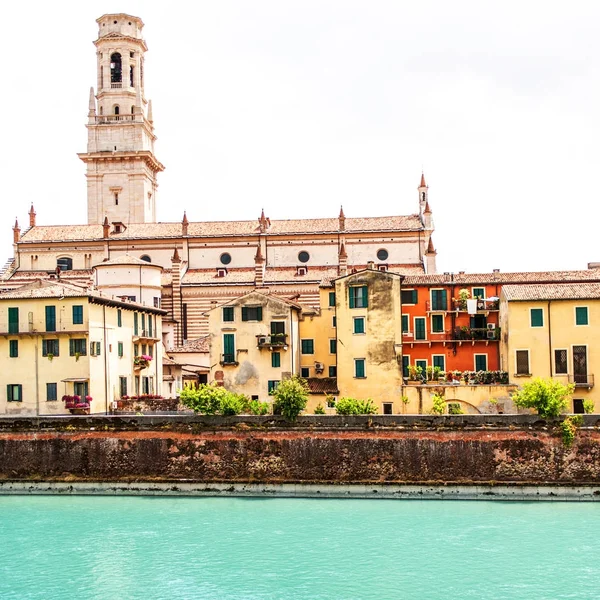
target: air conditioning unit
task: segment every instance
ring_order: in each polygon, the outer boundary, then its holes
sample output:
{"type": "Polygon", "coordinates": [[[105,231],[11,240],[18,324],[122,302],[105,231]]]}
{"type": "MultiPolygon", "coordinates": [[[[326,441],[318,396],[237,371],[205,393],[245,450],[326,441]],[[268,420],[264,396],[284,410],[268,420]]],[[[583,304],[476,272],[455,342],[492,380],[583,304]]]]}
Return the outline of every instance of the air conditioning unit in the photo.
{"type": "Polygon", "coordinates": [[[258,339],[258,345],[266,345],[268,342],[267,336],[260,336],[256,339],[258,339]]]}
{"type": "Polygon", "coordinates": [[[490,329],[490,330],[487,331],[487,339],[495,339],[495,331],[490,329]]]}
{"type": "Polygon", "coordinates": [[[324,370],[324,364],[320,362],[315,362],[315,369],[316,373],[322,373],[324,370]]]}
{"type": "Polygon", "coordinates": [[[494,330],[496,327],[497,326],[493,323],[488,323],[487,325],[487,329],[490,330],[494,330]]]}

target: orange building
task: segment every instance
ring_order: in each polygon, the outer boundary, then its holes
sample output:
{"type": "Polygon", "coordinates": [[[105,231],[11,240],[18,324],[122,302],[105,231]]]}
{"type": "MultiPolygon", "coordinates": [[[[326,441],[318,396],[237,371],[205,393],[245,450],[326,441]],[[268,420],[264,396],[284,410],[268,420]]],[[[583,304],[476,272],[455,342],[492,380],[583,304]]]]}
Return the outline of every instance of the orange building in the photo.
{"type": "Polygon", "coordinates": [[[600,281],[600,269],[590,268],[580,271],[502,273],[497,270],[486,274],[451,273],[407,276],[402,286],[403,370],[407,378],[409,365],[422,367],[424,374],[427,367],[438,367],[443,371],[494,371],[500,369],[500,342],[502,333],[499,327],[499,298],[503,284],[531,284],[600,281]]]}

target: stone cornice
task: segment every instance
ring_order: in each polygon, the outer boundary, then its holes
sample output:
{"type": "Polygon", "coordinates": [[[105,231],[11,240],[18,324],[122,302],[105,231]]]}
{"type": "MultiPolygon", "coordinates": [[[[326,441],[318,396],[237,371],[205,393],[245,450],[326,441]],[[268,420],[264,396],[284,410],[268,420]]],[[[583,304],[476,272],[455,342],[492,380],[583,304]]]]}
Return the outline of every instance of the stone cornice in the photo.
{"type": "Polygon", "coordinates": [[[156,158],[152,152],[148,151],[99,151],[101,152],[82,153],[78,153],[79,158],[85,163],[94,162],[126,161],[130,160],[141,159],[155,172],[163,171],[165,167],[156,158]]]}

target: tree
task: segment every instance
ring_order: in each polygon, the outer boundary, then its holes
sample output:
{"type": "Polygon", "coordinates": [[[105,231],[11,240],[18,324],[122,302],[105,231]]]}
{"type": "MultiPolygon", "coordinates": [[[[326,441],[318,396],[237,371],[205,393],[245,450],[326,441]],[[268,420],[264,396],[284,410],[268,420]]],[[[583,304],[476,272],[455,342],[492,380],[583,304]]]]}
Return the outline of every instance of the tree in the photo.
{"type": "Polygon", "coordinates": [[[272,394],[274,398],[274,408],[280,412],[288,420],[294,421],[297,417],[305,408],[308,401],[309,391],[308,385],[306,381],[295,374],[292,378],[282,380],[272,394]]]}
{"type": "Polygon", "coordinates": [[[180,390],[180,402],[185,406],[192,409],[195,413],[210,414],[236,415],[243,412],[244,408],[247,403],[247,397],[241,394],[236,394],[229,391],[214,382],[210,384],[202,384],[195,386],[187,384],[184,388],[180,390]]]}
{"type": "Polygon", "coordinates": [[[565,385],[555,380],[551,379],[535,378],[534,380],[523,385],[522,388],[513,394],[512,398],[516,406],[523,408],[532,408],[536,410],[541,417],[557,417],[567,409],[569,398],[574,390],[574,384],[565,385]]]}

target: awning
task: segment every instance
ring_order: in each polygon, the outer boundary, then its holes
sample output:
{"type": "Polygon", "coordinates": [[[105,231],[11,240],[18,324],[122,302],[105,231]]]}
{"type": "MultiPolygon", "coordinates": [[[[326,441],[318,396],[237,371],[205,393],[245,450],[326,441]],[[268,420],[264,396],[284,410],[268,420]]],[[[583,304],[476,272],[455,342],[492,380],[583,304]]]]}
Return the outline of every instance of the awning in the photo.
{"type": "Polygon", "coordinates": [[[62,382],[88,382],[89,380],[89,378],[66,378],[62,380],[60,381],[62,382]]]}

